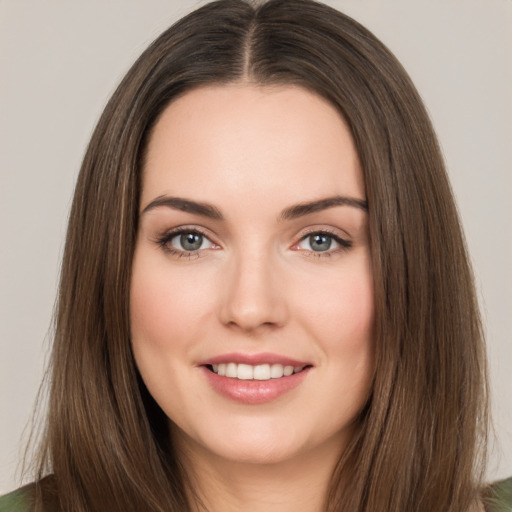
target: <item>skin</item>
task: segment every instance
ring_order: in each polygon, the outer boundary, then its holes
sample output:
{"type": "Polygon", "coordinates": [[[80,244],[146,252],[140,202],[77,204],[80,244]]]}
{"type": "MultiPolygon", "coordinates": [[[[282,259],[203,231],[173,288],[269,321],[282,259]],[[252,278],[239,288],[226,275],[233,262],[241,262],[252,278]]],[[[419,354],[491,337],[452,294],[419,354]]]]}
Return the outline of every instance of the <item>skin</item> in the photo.
{"type": "Polygon", "coordinates": [[[150,393],[170,419],[176,447],[193,479],[196,490],[211,511],[320,511],[331,473],[354,430],[354,421],[369,396],[374,367],[374,303],[366,211],[356,205],[336,205],[293,218],[283,218],[282,212],[295,205],[337,196],[366,200],[361,168],[350,131],[336,109],[317,95],[295,86],[261,87],[245,83],[197,88],[168,105],[151,134],[143,172],[140,225],[134,259],[131,289],[131,323],[133,348],[137,366],[150,393]],[[211,357],[234,352],[245,354],[273,353],[307,362],[311,366],[300,385],[266,404],[241,404],[218,393],[210,384],[200,363],[211,357]],[[153,202],[161,197],[178,197],[211,205],[222,215],[223,220],[153,202]],[[205,234],[200,250],[185,253],[179,236],[168,232],[180,227],[205,234]],[[332,247],[320,252],[308,236],[325,231],[332,247]],[[333,237],[348,241],[351,247],[343,248],[333,237]]]}

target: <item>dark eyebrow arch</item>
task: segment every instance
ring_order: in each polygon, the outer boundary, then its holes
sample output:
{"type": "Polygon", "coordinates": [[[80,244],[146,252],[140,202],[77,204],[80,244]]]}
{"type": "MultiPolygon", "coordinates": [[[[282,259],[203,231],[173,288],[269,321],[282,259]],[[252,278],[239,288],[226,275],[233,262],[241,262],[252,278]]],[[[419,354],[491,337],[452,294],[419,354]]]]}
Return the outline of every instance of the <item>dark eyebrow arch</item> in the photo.
{"type": "Polygon", "coordinates": [[[290,220],[307,215],[330,208],[338,206],[351,206],[362,210],[368,213],[368,201],[355,198],[340,196],[334,196],[318,200],[299,204],[287,208],[283,210],[280,216],[280,220],[290,220]]]}
{"type": "Polygon", "coordinates": [[[159,196],[152,201],[146,206],[144,208],[141,214],[143,214],[153,209],[161,207],[166,207],[186,212],[203,216],[217,220],[223,220],[223,215],[217,208],[207,203],[199,202],[194,201],[182,198],[166,196],[159,196]]]}

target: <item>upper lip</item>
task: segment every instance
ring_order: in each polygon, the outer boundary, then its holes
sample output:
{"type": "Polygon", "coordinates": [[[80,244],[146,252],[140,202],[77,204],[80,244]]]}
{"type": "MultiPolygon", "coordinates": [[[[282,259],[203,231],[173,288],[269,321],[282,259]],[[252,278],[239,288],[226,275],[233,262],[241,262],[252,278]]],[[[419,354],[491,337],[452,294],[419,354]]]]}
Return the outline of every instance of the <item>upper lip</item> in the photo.
{"type": "Polygon", "coordinates": [[[217,364],[235,363],[238,364],[247,364],[253,366],[265,364],[280,364],[284,366],[292,366],[296,367],[301,366],[309,366],[311,363],[272,353],[245,354],[241,353],[229,353],[217,356],[201,361],[198,365],[203,366],[217,364]]]}

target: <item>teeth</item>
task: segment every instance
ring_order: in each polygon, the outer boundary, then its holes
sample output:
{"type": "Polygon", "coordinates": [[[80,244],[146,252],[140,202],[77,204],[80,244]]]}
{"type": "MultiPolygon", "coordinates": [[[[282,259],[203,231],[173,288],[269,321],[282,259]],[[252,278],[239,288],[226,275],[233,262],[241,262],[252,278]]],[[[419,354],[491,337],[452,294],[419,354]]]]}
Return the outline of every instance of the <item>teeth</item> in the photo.
{"type": "Polygon", "coordinates": [[[253,378],[256,380],[268,380],[271,378],[270,365],[266,364],[262,364],[264,365],[258,365],[254,367],[253,374],[253,378]]]}
{"type": "Polygon", "coordinates": [[[283,377],[284,373],[284,369],[283,365],[277,364],[273,364],[270,368],[270,374],[271,378],[279,378],[283,377]]]}
{"type": "Polygon", "coordinates": [[[234,363],[228,363],[226,366],[225,376],[227,377],[236,378],[237,376],[237,365],[234,363]]]}
{"type": "MultiPolygon", "coordinates": [[[[249,365],[245,364],[238,364],[237,373],[236,377],[239,379],[246,380],[252,380],[253,378],[253,367],[249,365]]],[[[231,363],[229,364],[233,364],[235,363],[231,363]]]]}
{"type": "Polygon", "coordinates": [[[231,378],[237,378],[243,380],[261,380],[261,381],[285,377],[301,371],[305,368],[301,366],[294,367],[290,365],[272,364],[263,364],[254,366],[246,364],[238,364],[231,362],[229,363],[216,364],[211,365],[213,372],[218,374],[220,376],[225,376],[231,378]]]}

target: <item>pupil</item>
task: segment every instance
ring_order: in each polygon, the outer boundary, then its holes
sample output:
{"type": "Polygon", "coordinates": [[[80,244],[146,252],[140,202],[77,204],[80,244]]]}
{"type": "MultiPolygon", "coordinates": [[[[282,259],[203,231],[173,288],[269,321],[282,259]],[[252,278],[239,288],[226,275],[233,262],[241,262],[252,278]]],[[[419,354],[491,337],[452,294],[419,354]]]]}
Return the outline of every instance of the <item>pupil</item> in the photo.
{"type": "Polygon", "coordinates": [[[329,236],[321,234],[318,234],[310,236],[310,245],[314,251],[325,251],[329,249],[331,245],[331,239],[329,236]]]}
{"type": "Polygon", "coordinates": [[[180,242],[183,248],[188,251],[194,251],[200,249],[203,239],[202,235],[194,233],[188,233],[180,235],[180,242]]]}

